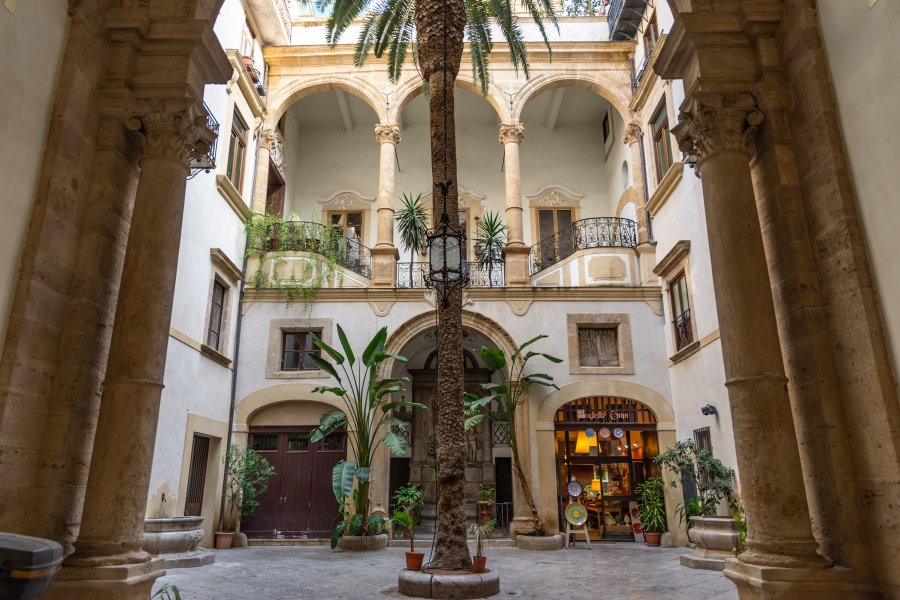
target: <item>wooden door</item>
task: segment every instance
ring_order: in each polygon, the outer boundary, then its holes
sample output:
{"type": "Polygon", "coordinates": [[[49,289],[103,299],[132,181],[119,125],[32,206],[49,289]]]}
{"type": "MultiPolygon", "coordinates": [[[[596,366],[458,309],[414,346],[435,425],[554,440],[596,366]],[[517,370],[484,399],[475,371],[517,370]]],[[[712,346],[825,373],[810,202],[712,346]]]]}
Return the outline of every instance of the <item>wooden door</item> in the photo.
{"type": "Polygon", "coordinates": [[[281,435],[273,432],[255,432],[250,434],[250,446],[270,463],[276,471],[273,477],[269,479],[267,489],[259,498],[259,506],[253,517],[241,523],[241,530],[251,538],[265,538],[275,537],[278,528],[279,512],[281,505],[281,482],[283,475],[282,463],[283,451],[281,447],[281,435]]]}
{"type": "Polygon", "coordinates": [[[278,529],[279,536],[292,538],[305,537],[308,530],[308,516],[310,501],[310,479],[314,461],[308,432],[292,432],[281,434],[284,450],[282,461],[282,476],[280,482],[278,529]]]}
{"type": "Polygon", "coordinates": [[[313,460],[311,465],[309,483],[308,528],[308,536],[315,538],[330,537],[331,533],[332,523],[337,513],[338,503],[334,496],[332,485],[332,472],[334,467],[338,462],[346,457],[346,435],[342,433],[334,433],[317,443],[313,444],[313,460]]]}
{"type": "Polygon", "coordinates": [[[185,498],[185,516],[200,516],[201,514],[208,459],[209,444],[210,438],[195,434],[193,438],[192,451],[187,490],[185,498]]]}

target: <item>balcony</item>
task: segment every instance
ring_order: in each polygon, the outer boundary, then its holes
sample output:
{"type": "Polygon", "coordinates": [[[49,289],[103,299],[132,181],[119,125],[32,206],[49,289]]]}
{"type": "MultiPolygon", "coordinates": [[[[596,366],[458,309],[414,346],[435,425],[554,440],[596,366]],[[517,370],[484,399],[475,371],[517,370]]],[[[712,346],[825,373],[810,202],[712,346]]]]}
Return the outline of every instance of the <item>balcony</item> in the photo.
{"type": "Polygon", "coordinates": [[[635,221],[630,219],[609,217],[594,217],[580,220],[533,245],[530,254],[530,273],[533,275],[567,258],[579,250],[591,248],[637,248],[637,227],[635,221]]]}
{"type": "Polygon", "coordinates": [[[612,0],[607,8],[607,14],[609,26],[609,39],[613,41],[625,41],[634,39],[639,29],[644,12],[648,4],[647,0],[612,0]]]}
{"type": "Polygon", "coordinates": [[[341,229],[327,226],[320,223],[300,221],[289,221],[277,229],[267,243],[266,252],[306,252],[318,254],[340,266],[364,277],[371,278],[371,253],[368,247],[361,244],[358,240],[347,238],[341,229]]]}
{"type": "Polygon", "coordinates": [[[281,46],[290,44],[292,32],[292,21],[288,4],[288,0],[247,0],[246,6],[258,28],[263,46],[281,46]]]}
{"type": "MultiPolygon", "coordinates": [[[[464,268],[469,278],[468,287],[477,288],[504,287],[504,263],[500,260],[487,265],[483,265],[477,262],[464,262],[464,268]]],[[[430,264],[426,262],[398,262],[396,276],[396,287],[401,289],[420,288],[426,288],[425,278],[430,264]]]]}

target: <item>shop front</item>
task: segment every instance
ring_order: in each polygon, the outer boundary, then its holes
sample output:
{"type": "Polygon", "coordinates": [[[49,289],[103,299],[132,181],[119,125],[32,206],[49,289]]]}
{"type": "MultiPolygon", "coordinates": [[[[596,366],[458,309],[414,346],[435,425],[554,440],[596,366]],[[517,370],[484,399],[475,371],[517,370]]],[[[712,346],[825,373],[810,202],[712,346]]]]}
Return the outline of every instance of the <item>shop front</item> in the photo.
{"type": "Polygon", "coordinates": [[[661,472],[652,460],[659,454],[656,415],[642,403],[626,398],[610,396],[593,396],[578,399],[564,405],[557,410],[554,421],[557,475],[557,497],[560,523],[565,523],[564,511],[570,502],[577,501],[586,507],[588,532],[592,540],[634,541],[636,532],[640,537],[639,516],[636,509],[636,486],[661,472]],[[580,498],[570,498],[567,489],[571,480],[577,480],[583,488],[580,498]]]}

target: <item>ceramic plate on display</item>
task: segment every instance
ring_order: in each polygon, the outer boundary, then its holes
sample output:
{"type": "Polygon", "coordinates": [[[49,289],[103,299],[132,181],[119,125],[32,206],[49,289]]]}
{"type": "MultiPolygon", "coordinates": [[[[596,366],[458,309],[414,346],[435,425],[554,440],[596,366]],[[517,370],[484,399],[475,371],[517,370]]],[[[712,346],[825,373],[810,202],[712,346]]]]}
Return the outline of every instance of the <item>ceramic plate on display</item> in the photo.
{"type": "Polygon", "coordinates": [[[625,432],[622,428],[615,428],[613,431],[613,435],[617,438],[621,438],[623,437],[625,432]]]}
{"type": "Polygon", "coordinates": [[[583,486],[578,480],[573,480],[568,483],[566,488],[568,493],[572,498],[576,498],[580,497],[583,491],[583,486]]]}
{"type": "Polygon", "coordinates": [[[610,430],[608,428],[604,427],[599,430],[599,435],[604,438],[609,438],[611,434],[610,430]]]}
{"type": "Polygon", "coordinates": [[[573,502],[566,507],[565,514],[567,521],[574,526],[582,526],[587,520],[587,512],[585,507],[581,503],[573,502]]]}
{"type": "Polygon", "coordinates": [[[585,430],[585,436],[590,439],[594,438],[596,436],[596,432],[591,428],[589,428],[585,430]]]}

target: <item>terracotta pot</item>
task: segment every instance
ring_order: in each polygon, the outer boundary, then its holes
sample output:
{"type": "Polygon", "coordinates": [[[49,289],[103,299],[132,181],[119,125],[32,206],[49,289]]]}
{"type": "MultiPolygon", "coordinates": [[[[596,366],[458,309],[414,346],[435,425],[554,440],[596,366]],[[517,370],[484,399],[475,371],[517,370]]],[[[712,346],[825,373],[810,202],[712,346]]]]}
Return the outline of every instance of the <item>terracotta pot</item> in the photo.
{"type": "Polygon", "coordinates": [[[406,567],[408,570],[417,571],[421,570],[424,557],[424,553],[420,552],[405,552],[406,560],[406,567]]]}
{"type": "Polygon", "coordinates": [[[484,573],[486,570],[486,557],[482,556],[475,556],[472,558],[473,562],[473,567],[472,569],[473,573],[484,573]]]}
{"type": "Polygon", "coordinates": [[[235,536],[235,532],[215,532],[215,549],[231,549],[235,536]]]}
{"type": "Polygon", "coordinates": [[[660,547],[661,532],[646,532],[645,530],[644,534],[646,541],[647,545],[653,547],[660,547]]]}

